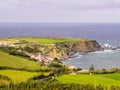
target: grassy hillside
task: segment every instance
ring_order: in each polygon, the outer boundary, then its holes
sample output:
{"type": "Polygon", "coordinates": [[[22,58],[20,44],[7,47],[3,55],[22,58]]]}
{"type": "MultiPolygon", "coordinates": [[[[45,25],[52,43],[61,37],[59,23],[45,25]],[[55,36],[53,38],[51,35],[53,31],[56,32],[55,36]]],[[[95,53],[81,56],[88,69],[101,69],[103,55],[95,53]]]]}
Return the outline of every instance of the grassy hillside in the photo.
{"type": "Polygon", "coordinates": [[[0,51],[0,66],[5,67],[9,67],[19,69],[33,70],[39,70],[40,68],[40,66],[37,62],[31,61],[28,60],[23,58],[10,55],[7,53],[0,51]]]}
{"type": "MultiPolygon", "coordinates": [[[[11,79],[14,83],[18,83],[26,81],[30,78],[31,78],[40,74],[39,72],[29,72],[25,71],[11,70],[0,70],[0,75],[6,76],[11,79]]],[[[1,81],[0,79],[1,82],[6,83],[5,80],[3,80],[1,81]]]]}
{"type": "Polygon", "coordinates": [[[88,84],[99,85],[100,84],[106,86],[111,86],[115,85],[116,87],[116,85],[119,86],[120,86],[120,81],[119,77],[120,79],[120,74],[109,74],[95,75],[89,76],[91,75],[85,75],[82,74],[78,75],[64,75],[60,77],[57,78],[57,80],[63,83],[73,83],[88,84]]]}
{"type": "Polygon", "coordinates": [[[73,38],[58,38],[52,37],[54,38],[50,37],[19,37],[17,38],[6,38],[0,39],[0,41],[4,42],[15,43],[20,41],[18,40],[23,40],[29,42],[37,42],[43,44],[53,44],[57,42],[70,42],[79,41],[83,41],[87,39],[73,38]]]}
{"type": "Polygon", "coordinates": [[[76,38],[60,38],[62,39],[58,38],[60,39],[55,38],[57,39],[53,38],[17,38],[17,40],[24,40],[28,42],[37,42],[43,44],[52,44],[58,42],[69,42],[80,41],[81,40],[82,42],[82,39],[76,38]]]}

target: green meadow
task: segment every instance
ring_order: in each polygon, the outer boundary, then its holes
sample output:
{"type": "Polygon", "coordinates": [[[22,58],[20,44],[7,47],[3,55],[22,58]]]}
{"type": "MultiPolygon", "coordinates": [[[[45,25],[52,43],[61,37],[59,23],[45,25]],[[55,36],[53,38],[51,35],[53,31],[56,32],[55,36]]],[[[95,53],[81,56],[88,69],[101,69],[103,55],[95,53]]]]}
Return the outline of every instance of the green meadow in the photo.
{"type": "Polygon", "coordinates": [[[101,85],[109,87],[114,85],[115,86],[120,86],[120,73],[117,73],[113,74],[104,74],[90,75],[81,74],[75,75],[64,75],[57,78],[57,80],[63,83],[69,83],[84,84],[92,84],[96,86],[96,85],[100,85],[101,83],[101,85]]]}
{"type": "Polygon", "coordinates": [[[24,40],[28,42],[37,42],[43,44],[53,44],[59,42],[69,42],[80,41],[81,40],[82,41],[84,39],[76,38],[58,38],[60,39],[56,38],[57,39],[53,38],[15,38],[18,40],[24,40]]]}
{"type": "MultiPolygon", "coordinates": [[[[11,70],[0,70],[0,75],[6,76],[11,79],[14,83],[18,83],[26,81],[31,78],[40,74],[39,72],[29,72],[25,71],[11,70]]],[[[4,79],[4,81],[5,81],[5,80],[4,79]]]]}
{"type": "Polygon", "coordinates": [[[7,67],[19,69],[33,70],[38,70],[42,67],[40,67],[39,63],[35,62],[36,61],[31,61],[20,57],[12,56],[14,55],[9,55],[8,53],[0,51],[0,66],[3,67],[7,67]]]}
{"type": "Polygon", "coordinates": [[[103,74],[99,75],[101,76],[108,79],[112,79],[120,81],[120,73],[116,73],[112,74],[103,74]]]}
{"type": "MultiPolygon", "coordinates": [[[[13,81],[11,82],[18,83],[24,82],[28,80],[29,80],[29,79],[34,77],[40,75],[41,73],[47,76],[48,74],[49,76],[49,72],[41,71],[43,72],[36,72],[33,70],[44,70],[48,68],[44,66],[39,66],[41,65],[37,62],[28,60],[24,58],[17,56],[9,55],[8,53],[0,51],[0,66],[1,70],[0,71],[0,75],[7,77],[11,80],[13,81]],[[33,72],[28,72],[28,70],[32,71],[33,72]],[[3,70],[2,68],[3,66],[3,70]],[[22,68],[22,72],[21,70],[22,68]],[[8,68],[10,69],[7,69],[8,68]]],[[[0,84],[4,83],[5,84],[9,83],[10,81],[3,78],[0,78],[0,84]]]]}

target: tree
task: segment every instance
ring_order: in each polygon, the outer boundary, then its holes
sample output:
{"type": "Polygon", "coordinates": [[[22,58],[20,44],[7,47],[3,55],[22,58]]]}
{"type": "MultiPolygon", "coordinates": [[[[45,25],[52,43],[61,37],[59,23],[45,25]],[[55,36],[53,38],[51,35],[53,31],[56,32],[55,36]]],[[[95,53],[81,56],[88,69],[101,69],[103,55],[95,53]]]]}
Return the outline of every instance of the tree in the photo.
{"type": "Polygon", "coordinates": [[[42,65],[40,66],[45,66],[45,61],[43,59],[40,64],[42,65]]]}
{"type": "Polygon", "coordinates": [[[89,69],[89,71],[93,71],[94,69],[94,65],[92,64],[89,69]]]}

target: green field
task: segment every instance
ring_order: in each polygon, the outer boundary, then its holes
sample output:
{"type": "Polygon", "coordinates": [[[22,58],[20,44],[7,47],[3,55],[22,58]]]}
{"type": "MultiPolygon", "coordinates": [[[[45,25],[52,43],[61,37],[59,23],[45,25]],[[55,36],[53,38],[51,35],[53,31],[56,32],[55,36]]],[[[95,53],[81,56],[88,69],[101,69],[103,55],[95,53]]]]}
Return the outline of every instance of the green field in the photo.
{"type": "Polygon", "coordinates": [[[103,74],[99,76],[101,76],[105,78],[112,79],[120,81],[120,73],[117,73],[113,74],[103,74]]]}
{"type": "Polygon", "coordinates": [[[58,42],[69,42],[80,41],[81,40],[82,41],[84,39],[76,38],[67,38],[57,39],[43,38],[15,38],[18,40],[24,40],[28,42],[37,42],[43,44],[52,44],[58,42]]]}
{"type": "MultiPolygon", "coordinates": [[[[18,83],[26,81],[30,78],[31,78],[40,74],[39,72],[29,72],[25,71],[11,70],[0,70],[0,75],[2,75],[6,76],[11,79],[14,83],[18,83]]],[[[5,83],[5,80],[4,81],[5,83]]]]}
{"type": "Polygon", "coordinates": [[[13,38],[15,37],[11,38],[6,38],[0,39],[0,41],[5,42],[14,43],[18,43],[19,40],[24,40],[28,42],[37,42],[43,44],[53,44],[57,42],[71,42],[80,41],[84,41],[88,39],[73,38],[63,38],[49,37],[21,37],[13,38]]]}
{"type": "Polygon", "coordinates": [[[77,75],[64,75],[57,78],[57,80],[63,83],[73,83],[88,84],[99,85],[100,84],[105,86],[109,86],[107,87],[115,85],[116,86],[120,86],[120,74],[116,73],[118,74],[106,74],[98,75],[100,74],[96,75],[90,75],[92,76],[88,75],[81,74],[77,75]]]}
{"type": "Polygon", "coordinates": [[[39,70],[41,68],[39,64],[39,63],[25,59],[23,58],[10,55],[7,53],[0,51],[0,66],[5,67],[9,67],[19,69],[33,70],[39,70]]]}

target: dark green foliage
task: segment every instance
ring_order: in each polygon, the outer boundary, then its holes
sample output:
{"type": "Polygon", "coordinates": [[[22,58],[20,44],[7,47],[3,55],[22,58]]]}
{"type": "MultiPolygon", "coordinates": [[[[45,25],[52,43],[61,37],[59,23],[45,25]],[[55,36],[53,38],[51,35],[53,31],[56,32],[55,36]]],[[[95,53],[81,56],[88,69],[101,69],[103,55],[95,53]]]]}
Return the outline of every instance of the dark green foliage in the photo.
{"type": "Polygon", "coordinates": [[[1,46],[0,45],[0,50],[8,53],[15,51],[16,51],[16,48],[12,47],[9,47],[5,46],[7,47],[1,46]]]}
{"type": "Polygon", "coordinates": [[[53,70],[50,68],[46,68],[35,70],[28,69],[24,68],[17,68],[4,66],[0,66],[0,70],[10,69],[11,70],[17,70],[22,71],[35,72],[49,72],[53,70]]]}
{"type": "Polygon", "coordinates": [[[115,72],[120,73],[120,69],[118,68],[112,68],[111,71],[115,72]]]}
{"type": "Polygon", "coordinates": [[[6,76],[0,75],[0,79],[3,79],[9,81],[13,81],[11,79],[6,76]]]}
{"type": "Polygon", "coordinates": [[[110,90],[120,90],[120,87],[116,86],[111,86],[110,90]]]}
{"type": "Polygon", "coordinates": [[[25,40],[18,40],[20,41],[16,44],[20,44],[29,43],[25,40]]]}
{"type": "Polygon", "coordinates": [[[45,66],[45,61],[43,59],[40,63],[41,66],[45,66]]]}
{"type": "Polygon", "coordinates": [[[36,53],[41,51],[36,48],[37,47],[32,48],[30,47],[26,47],[25,46],[24,51],[27,51],[29,53],[36,53]]]}
{"type": "Polygon", "coordinates": [[[53,74],[54,72],[55,76],[59,76],[63,74],[69,74],[71,72],[69,68],[62,63],[61,61],[56,58],[48,65],[48,67],[53,68],[53,74]]]}
{"type": "Polygon", "coordinates": [[[106,88],[106,90],[107,90],[107,88],[103,86],[102,85],[98,85],[97,87],[96,85],[96,90],[104,90],[106,88]]]}
{"type": "Polygon", "coordinates": [[[29,58],[31,57],[26,54],[22,52],[11,51],[9,54],[11,55],[24,57],[29,58]]]}
{"type": "Polygon", "coordinates": [[[112,69],[110,70],[103,69],[101,70],[92,70],[91,72],[95,74],[110,74],[118,72],[112,69]]]}
{"type": "Polygon", "coordinates": [[[34,76],[33,80],[38,80],[48,77],[43,74],[40,75],[35,77],[34,76]]]}
{"type": "Polygon", "coordinates": [[[94,65],[92,64],[89,69],[91,71],[95,70],[94,69],[94,65]]]}
{"type": "Polygon", "coordinates": [[[9,53],[9,55],[19,56],[27,58],[31,58],[29,56],[21,51],[23,49],[19,47],[20,48],[10,47],[0,47],[0,51],[1,50],[5,52],[9,53]],[[19,51],[20,49],[20,53],[19,51]]]}
{"type": "Polygon", "coordinates": [[[77,72],[83,70],[80,68],[76,68],[72,70],[75,72],[77,72]]]}
{"type": "Polygon", "coordinates": [[[63,67],[63,65],[61,61],[59,61],[56,57],[48,66],[50,67],[59,68],[63,67]]]}
{"type": "Polygon", "coordinates": [[[38,76],[32,77],[34,78],[29,79],[29,81],[34,80],[44,81],[52,79],[54,77],[54,73],[50,73],[50,74],[46,76],[47,75],[41,74],[38,76]]]}
{"type": "Polygon", "coordinates": [[[11,83],[8,85],[4,85],[0,86],[0,90],[9,90],[7,89],[12,90],[120,90],[120,87],[115,86],[111,86],[109,89],[103,86],[99,85],[98,85],[95,87],[94,85],[88,84],[64,84],[59,82],[55,80],[50,80],[52,81],[39,82],[41,81],[37,82],[31,82],[33,81],[29,82],[16,84],[11,83]]]}

